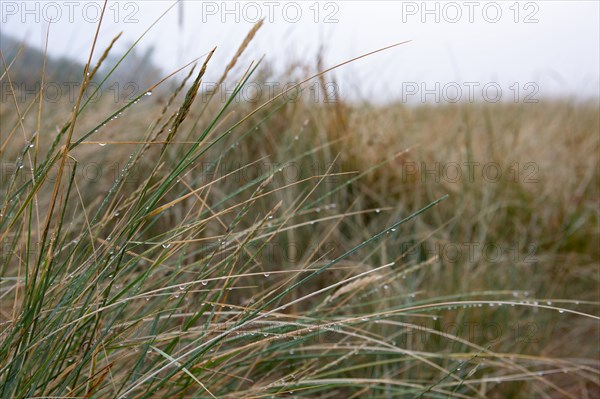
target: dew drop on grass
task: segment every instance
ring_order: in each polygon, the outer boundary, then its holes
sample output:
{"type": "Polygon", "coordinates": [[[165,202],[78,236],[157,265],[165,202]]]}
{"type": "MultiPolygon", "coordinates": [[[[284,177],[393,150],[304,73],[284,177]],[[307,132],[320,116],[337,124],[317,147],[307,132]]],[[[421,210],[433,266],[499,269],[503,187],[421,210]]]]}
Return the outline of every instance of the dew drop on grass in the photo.
{"type": "Polygon", "coordinates": [[[552,302],[551,301],[547,301],[546,304],[548,305],[552,305],[552,302]]]}
{"type": "Polygon", "coordinates": [[[153,94],[151,93],[153,92],[149,91],[145,93],[145,96],[150,96],[153,94]]]}
{"type": "Polygon", "coordinates": [[[559,313],[563,313],[566,311],[563,309],[559,309],[559,311],[558,309],[559,313]]]}
{"type": "Polygon", "coordinates": [[[163,246],[162,247],[166,249],[170,247],[172,245],[169,243],[165,243],[161,245],[163,246]]]}
{"type": "Polygon", "coordinates": [[[389,286],[388,285],[384,285],[383,287],[385,290],[389,289],[389,286]]]}
{"type": "Polygon", "coordinates": [[[267,273],[263,273],[264,277],[269,277],[270,273],[266,272],[267,273]]]}
{"type": "Polygon", "coordinates": [[[204,287],[205,286],[209,283],[206,281],[201,281],[201,283],[204,287]]]}
{"type": "Polygon", "coordinates": [[[376,209],[375,211],[378,215],[381,211],[380,209],[376,209]]]}

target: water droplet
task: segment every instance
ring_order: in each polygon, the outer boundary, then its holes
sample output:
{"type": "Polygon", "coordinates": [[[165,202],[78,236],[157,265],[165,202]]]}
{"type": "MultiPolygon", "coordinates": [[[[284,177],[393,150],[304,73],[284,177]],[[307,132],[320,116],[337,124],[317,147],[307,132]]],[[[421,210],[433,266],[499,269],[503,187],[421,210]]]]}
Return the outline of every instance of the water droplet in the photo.
{"type": "Polygon", "coordinates": [[[389,289],[389,286],[388,285],[384,285],[383,287],[385,290],[389,289]]]}
{"type": "Polygon", "coordinates": [[[381,211],[380,209],[376,209],[375,211],[378,215],[381,211]]]}
{"type": "Polygon", "coordinates": [[[270,273],[266,272],[262,274],[265,276],[263,277],[269,277],[270,273]]]}
{"type": "Polygon", "coordinates": [[[316,208],[316,212],[318,213],[322,210],[319,208],[320,207],[316,208]]]}
{"type": "Polygon", "coordinates": [[[172,245],[169,243],[164,243],[163,242],[162,247],[166,249],[170,247],[172,245]]]}
{"type": "Polygon", "coordinates": [[[150,96],[153,94],[151,93],[153,92],[149,91],[145,93],[145,96],[150,96]]]}
{"type": "Polygon", "coordinates": [[[552,305],[552,302],[551,301],[547,301],[546,304],[548,305],[552,305]]]}
{"type": "Polygon", "coordinates": [[[392,228],[391,231],[394,232],[396,231],[396,228],[392,228]]]}
{"type": "Polygon", "coordinates": [[[99,143],[97,144],[101,147],[103,147],[107,144],[105,143],[99,143]]]}
{"type": "Polygon", "coordinates": [[[558,309],[559,313],[563,313],[566,311],[563,309],[559,309],[559,311],[558,309]]]}
{"type": "Polygon", "coordinates": [[[205,286],[209,283],[206,281],[201,281],[201,284],[205,286]]]}
{"type": "Polygon", "coordinates": [[[182,292],[185,288],[185,286],[181,286],[180,285],[179,290],[182,290],[182,292]]]}

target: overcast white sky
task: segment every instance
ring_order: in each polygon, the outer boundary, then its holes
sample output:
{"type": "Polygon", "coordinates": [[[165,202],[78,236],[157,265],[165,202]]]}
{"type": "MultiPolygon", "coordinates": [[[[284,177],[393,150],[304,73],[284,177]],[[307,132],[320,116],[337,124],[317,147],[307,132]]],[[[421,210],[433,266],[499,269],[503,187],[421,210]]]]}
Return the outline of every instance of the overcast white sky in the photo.
{"type": "MultiPolygon", "coordinates": [[[[598,98],[600,89],[600,1],[519,1],[490,1],[429,2],[392,1],[278,2],[274,1],[236,2],[185,1],[183,7],[183,27],[178,26],[179,4],[174,7],[152,27],[139,44],[140,48],[155,47],[156,63],[169,71],[207,52],[216,45],[218,49],[209,76],[218,76],[258,16],[266,17],[265,25],[251,46],[245,62],[265,54],[267,58],[281,64],[296,59],[311,61],[322,43],[326,49],[325,67],[390,44],[406,40],[410,43],[357,62],[336,72],[341,96],[388,97],[415,99],[439,83],[438,95],[454,97],[459,87],[464,99],[472,89],[475,96],[480,96],[485,85],[490,83],[501,88],[503,99],[532,94],[536,97],[561,95],[598,98]]],[[[1,32],[14,36],[42,49],[49,18],[58,17],[57,22],[50,24],[50,54],[64,55],[85,61],[95,32],[98,7],[88,2],[63,1],[45,2],[4,0],[1,4],[1,32]]],[[[102,27],[98,53],[102,52],[107,43],[120,31],[125,31],[118,50],[124,51],[125,43],[134,41],[172,5],[174,1],[109,1],[109,7],[102,27]]]]}

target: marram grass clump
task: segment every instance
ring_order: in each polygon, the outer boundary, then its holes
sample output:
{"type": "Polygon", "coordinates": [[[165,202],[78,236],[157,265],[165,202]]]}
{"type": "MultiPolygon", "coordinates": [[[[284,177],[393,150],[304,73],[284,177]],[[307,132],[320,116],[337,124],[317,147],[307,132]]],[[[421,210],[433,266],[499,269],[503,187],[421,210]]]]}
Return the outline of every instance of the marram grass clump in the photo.
{"type": "MultiPolygon", "coordinates": [[[[260,69],[260,62],[242,68],[233,93],[222,103],[216,95],[199,102],[201,82],[218,48],[183,68],[183,77],[162,100],[150,95],[181,75],[173,73],[125,103],[87,102],[82,94],[107,58],[114,41],[92,68],[97,51],[92,45],[76,104],[50,104],[40,101],[2,103],[2,163],[10,173],[3,174],[0,221],[2,244],[0,393],[3,398],[65,397],[114,398],[269,397],[524,397],[593,397],[598,391],[598,347],[597,240],[598,156],[598,105],[509,106],[461,105],[433,109],[395,105],[367,108],[341,102],[318,104],[278,96],[256,103],[233,101],[260,69]],[[525,153],[534,157],[537,181],[510,178],[498,181],[429,179],[423,168],[439,162],[496,161],[503,167],[521,163],[525,153]],[[490,243],[513,252],[493,259],[478,248],[490,243]],[[538,135],[555,140],[553,147],[539,147],[538,135]],[[562,129],[568,127],[579,140],[563,138],[562,129]],[[458,257],[456,247],[471,248],[458,257]]],[[[223,72],[220,83],[231,77],[261,23],[253,28],[223,72]]],[[[19,57],[7,61],[1,79],[8,82],[19,57]]],[[[334,69],[309,75],[296,89],[334,69]]]]}

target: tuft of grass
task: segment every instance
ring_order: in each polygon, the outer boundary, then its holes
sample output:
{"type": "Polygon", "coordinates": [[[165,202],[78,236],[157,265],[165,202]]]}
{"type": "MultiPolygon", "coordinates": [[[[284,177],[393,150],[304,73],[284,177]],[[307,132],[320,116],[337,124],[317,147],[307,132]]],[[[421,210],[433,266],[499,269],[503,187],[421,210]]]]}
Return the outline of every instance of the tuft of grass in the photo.
{"type": "MultiPolygon", "coordinates": [[[[465,104],[434,108],[393,105],[375,107],[345,103],[338,97],[332,105],[290,100],[282,93],[257,103],[235,101],[243,87],[261,72],[260,63],[252,63],[238,76],[235,89],[224,102],[211,95],[198,103],[200,83],[216,49],[207,54],[197,75],[194,64],[164,102],[154,103],[149,95],[179,70],[121,105],[107,100],[92,105],[82,97],[95,51],[92,45],[77,104],[44,104],[41,94],[29,103],[2,103],[0,128],[11,140],[2,144],[2,164],[13,167],[2,183],[1,212],[0,397],[5,398],[54,397],[124,398],[245,397],[586,397],[598,392],[598,137],[598,104],[489,105],[465,104]],[[434,171],[447,164],[493,163],[508,174],[491,180],[486,174],[457,180],[434,171]],[[511,251],[494,258],[480,250],[487,245],[511,251]],[[90,178],[91,165],[102,171],[90,178]]],[[[263,22],[251,29],[218,81],[228,79],[263,22]]],[[[350,61],[312,73],[292,91],[350,61]]],[[[18,59],[5,61],[1,80],[9,81],[18,59]]],[[[112,49],[113,41],[90,74],[95,74],[112,49]]]]}

